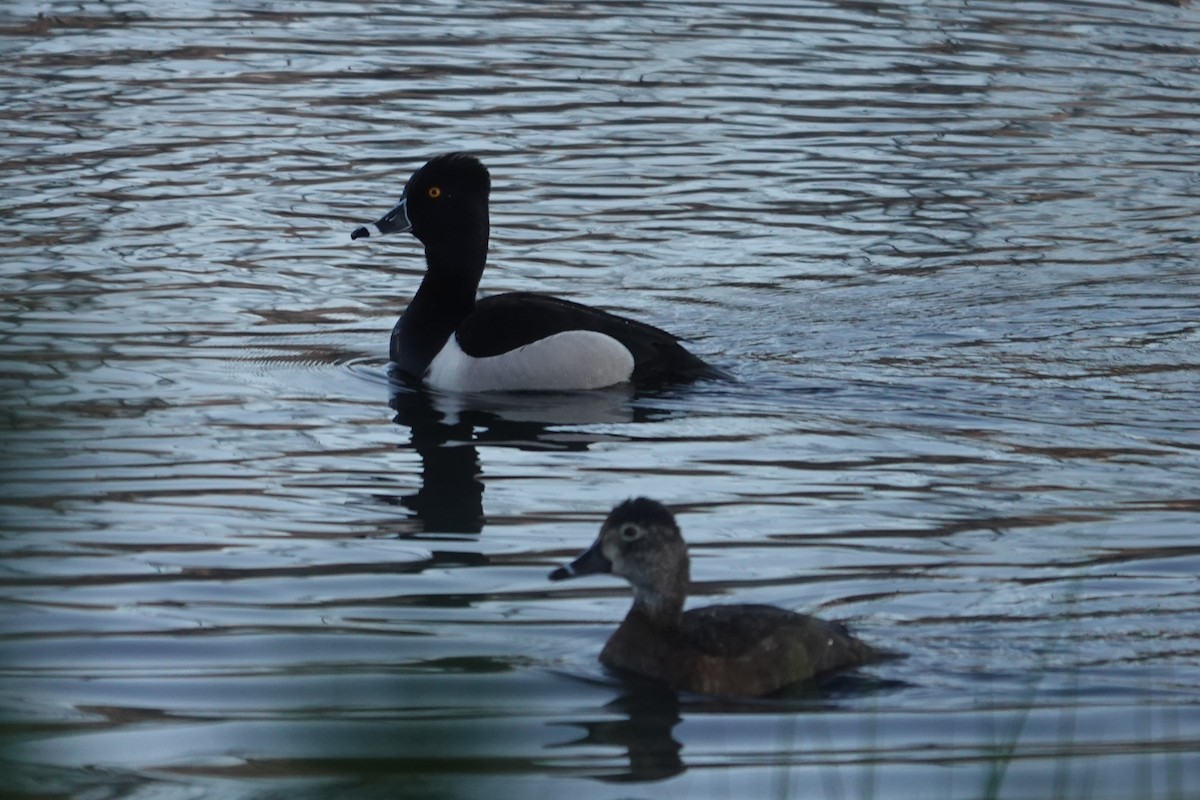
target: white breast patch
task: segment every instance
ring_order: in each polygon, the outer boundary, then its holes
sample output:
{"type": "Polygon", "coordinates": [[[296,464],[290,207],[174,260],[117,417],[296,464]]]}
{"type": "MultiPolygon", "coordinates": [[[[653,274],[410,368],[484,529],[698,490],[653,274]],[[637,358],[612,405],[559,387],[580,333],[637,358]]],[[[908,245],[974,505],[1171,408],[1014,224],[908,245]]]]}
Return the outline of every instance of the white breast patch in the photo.
{"type": "Polygon", "coordinates": [[[426,371],[425,380],[430,386],[444,390],[465,392],[538,390],[557,391],[600,388],[628,381],[633,373],[634,361],[631,352],[611,336],[592,331],[576,330],[558,333],[496,356],[477,358],[464,354],[453,334],[426,371]]]}

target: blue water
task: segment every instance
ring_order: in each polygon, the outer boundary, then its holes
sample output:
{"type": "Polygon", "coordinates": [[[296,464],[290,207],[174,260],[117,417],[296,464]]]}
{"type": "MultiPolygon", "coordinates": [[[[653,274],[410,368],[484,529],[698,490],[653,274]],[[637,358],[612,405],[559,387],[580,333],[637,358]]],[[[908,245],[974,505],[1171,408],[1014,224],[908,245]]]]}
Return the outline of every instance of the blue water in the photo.
{"type": "Polygon", "coordinates": [[[826,797],[1187,798],[1200,783],[1199,627],[1200,397],[1200,6],[1149,2],[609,3],[7,2],[0,11],[0,322],[3,433],[0,561],[0,775],[19,797],[826,797]],[[619,389],[572,397],[428,397],[389,384],[386,337],[424,269],[415,239],[349,241],[349,231],[390,208],[410,172],[434,153],[471,149],[493,170],[492,254],[482,291],[543,290],[635,316],[675,332],[737,379],[640,395],[619,389]],[[646,493],[675,507],[692,551],[695,602],[765,602],[848,621],[863,639],[906,656],[768,701],[726,702],[627,684],[594,660],[630,600],[625,586],[605,577],[550,585],[547,572],[584,548],[615,501],[646,493]]]}

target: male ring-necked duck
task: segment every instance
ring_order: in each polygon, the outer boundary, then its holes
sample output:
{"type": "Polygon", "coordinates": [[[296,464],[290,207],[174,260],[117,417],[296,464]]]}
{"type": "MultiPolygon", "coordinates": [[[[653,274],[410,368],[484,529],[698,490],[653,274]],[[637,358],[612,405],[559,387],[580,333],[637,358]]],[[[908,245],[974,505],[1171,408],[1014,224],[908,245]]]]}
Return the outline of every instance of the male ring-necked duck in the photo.
{"type": "Polygon", "coordinates": [[[682,611],[690,576],[687,550],[673,515],[660,503],[646,498],[636,498],[616,506],[606,519],[594,544],[568,566],[558,568],[549,575],[553,581],[594,573],[609,573],[625,578],[634,589],[633,607],[601,652],[600,661],[608,666],[660,680],[677,689],[720,696],[762,696],[787,685],[877,660],[877,652],[853,636],[841,625],[768,605],[720,605],[682,611]]]}
{"type": "Polygon", "coordinates": [[[355,229],[351,239],[395,232],[410,232],[425,245],[427,270],[419,288],[391,334],[390,358],[407,377],[437,388],[457,391],[594,389],[629,381],[639,384],[662,384],[721,374],[685,349],[674,336],[658,328],[573,302],[533,293],[507,293],[476,301],[476,293],[486,261],[489,230],[488,201],[491,177],[479,159],[461,152],[437,156],[416,171],[406,184],[398,205],[371,226],[355,229]]]}

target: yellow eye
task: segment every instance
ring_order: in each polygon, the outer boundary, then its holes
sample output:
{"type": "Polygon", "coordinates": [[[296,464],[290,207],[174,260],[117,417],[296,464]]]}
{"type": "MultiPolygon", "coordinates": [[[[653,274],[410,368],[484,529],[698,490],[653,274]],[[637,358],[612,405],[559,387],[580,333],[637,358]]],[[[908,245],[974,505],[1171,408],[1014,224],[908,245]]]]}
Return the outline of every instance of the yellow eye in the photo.
{"type": "Polygon", "coordinates": [[[437,186],[433,186],[428,189],[427,193],[428,197],[432,199],[436,199],[440,197],[443,191],[437,186]]]}

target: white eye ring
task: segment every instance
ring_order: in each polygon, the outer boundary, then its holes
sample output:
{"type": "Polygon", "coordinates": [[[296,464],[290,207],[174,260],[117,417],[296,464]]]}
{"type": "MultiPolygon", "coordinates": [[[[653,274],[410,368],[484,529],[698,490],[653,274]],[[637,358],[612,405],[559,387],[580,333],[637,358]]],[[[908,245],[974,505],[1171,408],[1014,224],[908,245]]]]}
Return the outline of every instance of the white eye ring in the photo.
{"type": "Polygon", "coordinates": [[[631,524],[626,524],[620,528],[620,536],[623,541],[630,542],[640,538],[643,532],[642,529],[635,525],[631,524]]]}

